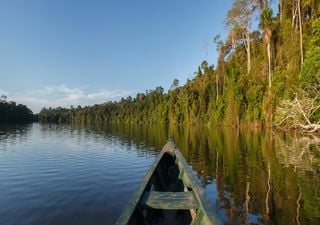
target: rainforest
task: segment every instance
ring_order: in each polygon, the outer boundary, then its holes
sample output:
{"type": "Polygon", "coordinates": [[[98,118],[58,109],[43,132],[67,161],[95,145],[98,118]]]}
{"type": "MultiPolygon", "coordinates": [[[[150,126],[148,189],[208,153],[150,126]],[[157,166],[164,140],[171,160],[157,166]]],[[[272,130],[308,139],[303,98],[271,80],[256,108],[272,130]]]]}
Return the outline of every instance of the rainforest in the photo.
{"type": "Polygon", "coordinates": [[[133,96],[92,106],[63,108],[43,108],[38,115],[39,122],[67,122],[98,123],[111,122],[156,124],[163,123],[194,125],[195,124],[240,126],[238,125],[265,126],[278,125],[291,128],[299,128],[307,130],[317,130],[320,119],[319,101],[320,95],[320,0],[283,0],[278,2],[278,11],[273,12],[267,1],[246,0],[235,0],[228,13],[225,23],[228,34],[226,39],[222,40],[219,35],[213,38],[219,53],[218,65],[210,65],[204,60],[195,71],[193,79],[180,86],[179,80],[174,79],[169,90],[165,92],[163,87],[159,86],[133,96]],[[257,30],[251,30],[253,24],[257,25],[257,30]]]}
{"type": "MultiPolygon", "coordinates": [[[[122,99],[118,101],[106,101],[105,103],[87,106],[70,106],[70,108],[56,107],[43,108],[35,117],[39,122],[76,123],[97,123],[114,122],[144,124],[208,125],[247,126],[257,126],[264,127],[275,126],[287,128],[301,129],[305,131],[319,131],[320,125],[320,0],[282,0],[272,3],[278,7],[271,7],[272,2],[264,0],[234,0],[225,20],[225,26],[228,32],[226,38],[222,39],[219,34],[212,38],[219,55],[217,65],[210,65],[207,61],[203,61],[195,70],[193,78],[183,82],[173,78],[172,84],[167,91],[161,86],[122,99]]],[[[4,95],[1,102],[1,115],[8,115],[8,110],[10,103],[5,101],[4,95]]],[[[8,122],[13,122],[21,119],[5,117],[1,120],[8,122]]],[[[30,121],[30,112],[27,112],[28,121],[30,121]]]]}

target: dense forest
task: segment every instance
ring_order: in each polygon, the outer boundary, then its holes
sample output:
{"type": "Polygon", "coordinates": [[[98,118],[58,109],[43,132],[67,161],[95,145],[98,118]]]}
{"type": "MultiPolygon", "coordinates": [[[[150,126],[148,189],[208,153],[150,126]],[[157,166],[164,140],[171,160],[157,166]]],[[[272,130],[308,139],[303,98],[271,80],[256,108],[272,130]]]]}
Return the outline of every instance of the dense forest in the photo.
{"type": "Polygon", "coordinates": [[[42,109],[38,116],[40,122],[71,122],[92,123],[115,122],[156,124],[160,123],[185,124],[230,125],[234,126],[245,125],[257,125],[261,126],[278,125],[314,131],[320,128],[320,0],[279,0],[277,12],[273,12],[270,0],[234,0],[232,6],[229,10],[225,23],[228,33],[227,38],[223,41],[218,34],[213,40],[219,54],[217,65],[211,65],[205,61],[198,67],[192,80],[187,80],[185,84],[180,87],[178,79],[174,80],[168,92],[164,92],[164,87],[157,87],[144,93],[139,93],[134,97],[130,96],[119,101],[84,107],[56,108],[42,109]]]}
{"type": "Polygon", "coordinates": [[[10,102],[6,101],[7,97],[3,95],[2,97],[1,95],[0,106],[0,124],[19,123],[26,123],[33,122],[34,120],[34,116],[32,111],[24,105],[20,104],[17,105],[16,103],[11,101],[10,102]]]}

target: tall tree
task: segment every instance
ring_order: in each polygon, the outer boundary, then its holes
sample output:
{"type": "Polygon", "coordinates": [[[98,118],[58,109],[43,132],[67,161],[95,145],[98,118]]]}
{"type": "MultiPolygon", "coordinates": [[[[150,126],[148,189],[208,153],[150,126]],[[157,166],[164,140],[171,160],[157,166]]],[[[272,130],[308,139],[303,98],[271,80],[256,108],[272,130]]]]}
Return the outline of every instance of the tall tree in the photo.
{"type": "Polygon", "coordinates": [[[293,0],[292,3],[292,27],[297,31],[295,32],[299,32],[299,36],[300,46],[299,44],[300,52],[300,63],[301,67],[302,67],[304,59],[303,50],[303,24],[301,8],[301,0],[293,0]]]}
{"type": "Polygon", "coordinates": [[[235,48],[239,45],[244,45],[246,51],[247,59],[247,72],[249,73],[251,69],[251,33],[252,17],[255,9],[254,5],[252,1],[244,0],[234,0],[233,4],[230,10],[229,10],[227,18],[225,22],[226,25],[229,29],[229,38],[235,48]]]}
{"type": "Polygon", "coordinates": [[[216,75],[216,98],[218,101],[219,97],[219,88],[220,82],[218,81],[222,80],[221,77],[222,73],[223,75],[224,57],[224,42],[221,40],[220,35],[216,35],[213,40],[213,41],[216,45],[216,49],[218,52],[218,65],[216,75]],[[221,70],[223,71],[220,71],[221,70]]]}
{"type": "Polygon", "coordinates": [[[280,24],[282,22],[283,18],[283,12],[284,2],[283,1],[285,0],[279,0],[279,4],[278,5],[279,10],[280,24]]]}
{"type": "Polygon", "coordinates": [[[261,26],[263,30],[263,34],[264,40],[267,46],[268,64],[268,78],[269,88],[271,88],[272,82],[272,62],[271,47],[272,29],[272,15],[273,13],[271,8],[267,7],[262,11],[261,20],[261,26]]]}
{"type": "Polygon", "coordinates": [[[301,0],[297,0],[298,2],[298,8],[299,24],[299,28],[300,44],[300,52],[301,64],[301,68],[302,66],[304,61],[303,48],[303,37],[302,22],[301,6],[301,0]]]}

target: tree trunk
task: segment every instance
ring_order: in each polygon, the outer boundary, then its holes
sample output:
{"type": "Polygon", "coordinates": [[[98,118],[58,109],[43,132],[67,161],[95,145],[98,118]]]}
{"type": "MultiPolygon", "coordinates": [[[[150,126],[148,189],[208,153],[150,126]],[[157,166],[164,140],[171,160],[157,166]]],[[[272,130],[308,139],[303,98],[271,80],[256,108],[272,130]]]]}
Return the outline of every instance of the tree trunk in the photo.
{"type": "Polygon", "coordinates": [[[246,41],[247,45],[246,43],[247,60],[247,73],[250,73],[251,69],[251,45],[250,34],[248,31],[246,34],[246,41]]]}
{"type": "Polygon", "coordinates": [[[280,0],[279,2],[279,6],[280,20],[280,24],[282,22],[283,18],[283,0],[280,0]]]}
{"type": "MultiPolygon", "coordinates": [[[[216,97],[217,101],[219,97],[219,87],[218,80],[219,82],[218,76],[216,79],[216,97]]],[[[215,75],[217,76],[219,75],[215,75]]]]}
{"type": "Polygon", "coordinates": [[[297,12],[298,14],[297,10],[297,6],[296,1],[298,0],[292,0],[292,28],[295,28],[296,26],[296,22],[297,12]]]}
{"type": "Polygon", "coordinates": [[[269,88],[271,88],[272,82],[271,78],[272,74],[271,67],[271,48],[270,39],[267,44],[267,48],[268,60],[268,74],[269,84],[269,88]]]}
{"type": "MultiPolygon", "coordinates": [[[[216,74],[216,100],[218,100],[219,96],[219,78],[220,80],[219,72],[220,74],[219,69],[216,74]]],[[[219,57],[218,64],[220,64],[220,66],[223,66],[220,59],[221,55],[221,49],[219,49],[219,57]]]]}
{"type": "Polygon", "coordinates": [[[298,6],[297,4],[298,12],[299,22],[299,26],[300,42],[300,47],[301,63],[301,69],[304,61],[303,50],[303,38],[302,23],[301,8],[301,0],[298,0],[298,6]]]}

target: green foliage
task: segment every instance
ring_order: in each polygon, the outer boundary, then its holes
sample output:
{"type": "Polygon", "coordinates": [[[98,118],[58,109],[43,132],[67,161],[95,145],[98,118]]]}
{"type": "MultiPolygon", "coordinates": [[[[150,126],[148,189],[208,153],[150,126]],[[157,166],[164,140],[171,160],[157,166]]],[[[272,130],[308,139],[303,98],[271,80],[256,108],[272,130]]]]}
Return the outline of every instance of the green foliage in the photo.
{"type": "Polygon", "coordinates": [[[261,25],[262,29],[265,29],[267,27],[272,25],[273,10],[271,8],[267,7],[265,8],[264,8],[261,14],[261,20],[260,27],[261,25]]]}
{"type": "Polygon", "coordinates": [[[320,19],[316,19],[313,23],[312,25],[313,31],[313,35],[311,41],[311,46],[307,53],[305,61],[300,74],[301,86],[303,89],[307,88],[311,85],[315,86],[319,86],[320,84],[320,19]]]}
{"type": "Polygon", "coordinates": [[[245,114],[246,116],[245,121],[250,122],[255,122],[259,123],[262,122],[262,109],[261,107],[264,96],[265,91],[265,87],[262,82],[261,78],[260,78],[256,76],[249,75],[246,80],[249,83],[246,83],[245,88],[246,106],[246,110],[245,114]]]}
{"type": "Polygon", "coordinates": [[[19,103],[17,106],[15,102],[7,102],[6,100],[6,96],[2,96],[1,98],[0,105],[0,124],[15,123],[27,123],[32,122],[34,121],[34,117],[32,111],[24,105],[20,104],[19,103]]]}
{"type": "Polygon", "coordinates": [[[221,125],[223,121],[225,106],[225,104],[223,98],[219,98],[216,102],[210,102],[209,107],[209,123],[213,125],[221,125]]]}
{"type": "Polygon", "coordinates": [[[320,47],[314,47],[314,48],[307,52],[306,59],[302,68],[300,76],[301,80],[301,87],[304,88],[311,84],[320,84],[320,47]]]}
{"type": "Polygon", "coordinates": [[[172,124],[183,124],[192,125],[199,124],[222,125],[220,124],[231,125],[251,124],[272,125],[274,121],[274,114],[277,107],[283,99],[292,99],[297,89],[320,84],[320,13],[319,0],[302,1],[303,33],[305,60],[301,71],[299,31],[293,22],[293,5],[291,0],[283,0],[281,10],[275,18],[266,1],[259,1],[253,0],[247,1],[235,0],[226,20],[229,30],[226,41],[221,40],[219,35],[213,39],[219,53],[216,69],[204,60],[196,70],[194,78],[182,86],[176,78],[166,94],[162,87],[157,87],[153,90],[149,90],[144,93],[140,93],[135,97],[129,97],[118,102],[109,102],[99,105],[73,108],[69,109],[58,108],[54,109],[43,109],[39,114],[39,120],[43,122],[69,122],[92,123],[118,122],[127,123],[172,124]],[[251,25],[257,12],[261,13],[259,17],[260,30],[251,31],[251,25]],[[268,87],[269,77],[272,81],[272,86],[268,87]],[[248,67],[249,57],[251,63],[249,72],[248,67]]]}
{"type": "Polygon", "coordinates": [[[313,33],[313,35],[311,41],[314,46],[320,46],[320,18],[319,18],[315,20],[312,25],[313,33]]]}

